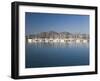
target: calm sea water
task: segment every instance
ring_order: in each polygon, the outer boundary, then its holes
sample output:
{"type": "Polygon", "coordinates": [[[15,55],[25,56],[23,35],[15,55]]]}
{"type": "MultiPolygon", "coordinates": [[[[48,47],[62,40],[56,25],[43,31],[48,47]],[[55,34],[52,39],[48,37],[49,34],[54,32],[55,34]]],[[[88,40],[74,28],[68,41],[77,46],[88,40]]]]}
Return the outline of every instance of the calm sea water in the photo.
{"type": "Polygon", "coordinates": [[[74,66],[85,65],[89,65],[89,44],[87,43],[71,43],[73,44],[69,43],[71,44],[67,43],[26,43],[25,49],[26,49],[25,63],[26,63],[25,67],[28,68],[33,68],[46,67],[67,66],[74,66]]]}

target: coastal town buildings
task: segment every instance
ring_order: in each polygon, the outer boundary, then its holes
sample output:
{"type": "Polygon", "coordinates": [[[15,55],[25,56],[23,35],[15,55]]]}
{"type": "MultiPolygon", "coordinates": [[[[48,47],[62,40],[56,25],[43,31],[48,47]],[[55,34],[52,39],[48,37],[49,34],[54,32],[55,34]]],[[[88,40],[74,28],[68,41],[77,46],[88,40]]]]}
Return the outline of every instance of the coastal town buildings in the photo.
{"type": "Polygon", "coordinates": [[[30,43],[44,42],[47,42],[45,43],[50,42],[52,43],[53,41],[53,43],[58,42],[64,43],[69,42],[75,42],[79,43],[80,42],[84,43],[89,42],[89,34],[73,33],[75,34],[68,32],[59,32],[59,33],[54,31],[51,31],[47,32],[41,32],[39,33],[26,36],[26,41],[30,43]]]}

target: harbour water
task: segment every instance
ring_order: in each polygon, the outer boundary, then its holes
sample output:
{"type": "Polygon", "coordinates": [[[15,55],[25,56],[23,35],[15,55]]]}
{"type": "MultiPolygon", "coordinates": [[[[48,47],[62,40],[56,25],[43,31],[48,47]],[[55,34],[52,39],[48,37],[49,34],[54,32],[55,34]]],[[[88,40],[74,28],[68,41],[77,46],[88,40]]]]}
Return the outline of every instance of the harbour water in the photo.
{"type": "Polygon", "coordinates": [[[25,50],[26,48],[25,54],[26,52],[25,56],[26,54],[25,59],[25,64],[26,62],[25,67],[28,68],[33,68],[48,67],[53,67],[68,66],[76,66],[85,65],[89,65],[89,42],[85,43],[75,43],[77,42],[67,43],[68,42],[64,43],[57,42],[55,43],[50,43],[43,42],[39,43],[26,43],[25,50]]]}

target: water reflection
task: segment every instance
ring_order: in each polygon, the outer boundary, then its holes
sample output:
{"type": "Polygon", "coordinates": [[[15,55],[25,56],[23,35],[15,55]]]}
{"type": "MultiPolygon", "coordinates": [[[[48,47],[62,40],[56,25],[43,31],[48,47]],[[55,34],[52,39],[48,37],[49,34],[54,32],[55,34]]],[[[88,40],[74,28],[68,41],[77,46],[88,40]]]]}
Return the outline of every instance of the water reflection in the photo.
{"type": "Polygon", "coordinates": [[[31,68],[44,67],[48,67],[63,66],[70,66],[85,65],[89,65],[89,42],[87,43],[82,43],[72,42],[68,43],[70,42],[66,42],[60,43],[62,42],[57,42],[55,43],[51,42],[45,43],[47,42],[28,43],[27,41],[26,46],[26,59],[25,57],[26,61],[26,68],[31,68]]]}
{"type": "Polygon", "coordinates": [[[54,43],[52,42],[43,42],[31,43],[27,42],[26,44],[28,44],[34,46],[36,48],[46,48],[44,47],[49,48],[62,48],[71,47],[69,48],[76,47],[76,48],[83,47],[89,47],[89,42],[85,43],[79,42],[81,43],[73,42],[63,42],[65,43],[59,42],[54,43]]]}

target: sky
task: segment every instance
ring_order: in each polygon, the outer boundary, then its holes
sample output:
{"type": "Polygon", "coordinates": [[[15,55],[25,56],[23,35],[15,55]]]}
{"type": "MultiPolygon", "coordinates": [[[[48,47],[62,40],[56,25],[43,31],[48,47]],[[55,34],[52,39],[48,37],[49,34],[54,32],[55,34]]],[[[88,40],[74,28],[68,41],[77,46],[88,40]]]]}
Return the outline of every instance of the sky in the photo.
{"type": "Polygon", "coordinates": [[[35,34],[41,32],[46,32],[50,31],[63,32],[78,33],[87,33],[88,35],[89,31],[89,16],[87,15],[82,15],[66,14],[60,14],[44,13],[38,13],[26,12],[25,15],[25,33],[26,35],[35,34]]]}

